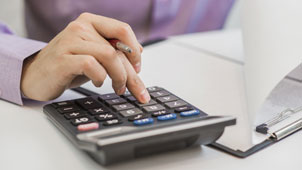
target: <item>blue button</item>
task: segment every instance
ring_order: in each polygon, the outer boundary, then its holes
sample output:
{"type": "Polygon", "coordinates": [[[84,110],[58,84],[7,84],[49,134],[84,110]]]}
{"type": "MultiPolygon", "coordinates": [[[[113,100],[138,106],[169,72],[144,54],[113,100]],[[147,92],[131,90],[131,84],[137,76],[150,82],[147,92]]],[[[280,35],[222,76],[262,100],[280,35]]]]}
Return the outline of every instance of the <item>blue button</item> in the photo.
{"type": "Polygon", "coordinates": [[[189,111],[182,112],[179,114],[183,117],[186,117],[198,115],[200,114],[200,111],[198,110],[191,110],[189,111]]]}
{"type": "Polygon", "coordinates": [[[151,118],[143,118],[145,119],[136,120],[132,123],[134,123],[134,125],[140,126],[141,125],[152,124],[153,123],[153,119],[151,118]]]}
{"type": "Polygon", "coordinates": [[[157,120],[162,121],[170,120],[178,118],[176,117],[178,116],[174,113],[169,114],[160,116],[157,117],[157,120]]]}

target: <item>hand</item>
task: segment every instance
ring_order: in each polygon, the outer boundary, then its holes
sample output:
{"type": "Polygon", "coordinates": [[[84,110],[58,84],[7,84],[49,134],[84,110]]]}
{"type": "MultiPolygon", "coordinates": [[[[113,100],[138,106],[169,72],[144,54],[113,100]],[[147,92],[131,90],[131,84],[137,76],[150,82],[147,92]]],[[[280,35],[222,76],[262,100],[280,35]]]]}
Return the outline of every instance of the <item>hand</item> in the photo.
{"type": "Polygon", "coordinates": [[[76,20],[72,22],[61,32],[53,39],[49,43],[46,47],[41,50],[38,54],[27,59],[24,63],[21,84],[21,89],[24,95],[31,99],[42,101],[47,101],[56,98],[62,94],[66,89],[78,86],[90,80],[91,80],[96,87],[100,87],[108,74],[112,80],[112,87],[119,96],[124,93],[127,87],[129,90],[140,102],[145,103],[149,101],[150,97],[143,83],[136,73],[140,72],[142,47],[138,42],[131,28],[128,24],[109,18],[88,13],[82,13],[76,20]],[[128,45],[133,50],[131,54],[125,54],[114,49],[106,39],[108,38],[115,38],[128,45]]]}

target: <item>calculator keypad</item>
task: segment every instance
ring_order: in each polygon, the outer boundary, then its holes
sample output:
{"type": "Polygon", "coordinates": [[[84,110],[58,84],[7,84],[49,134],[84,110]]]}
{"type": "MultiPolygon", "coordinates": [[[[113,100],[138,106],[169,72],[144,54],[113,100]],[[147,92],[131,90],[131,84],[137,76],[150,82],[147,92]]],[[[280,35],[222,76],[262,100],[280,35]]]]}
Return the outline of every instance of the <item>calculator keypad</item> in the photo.
{"type": "Polygon", "coordinates": [[[117,118],[115,114],[111,113],[104,113],[102,114],[96,115],[96,119],[100,121],[110,120],[113,119],[117,118]]]}
{"type": "Polygon", "coordinates": [[[109,94],[101,95],[100,94],[99,99],[104,101],[105,100],[109,100],[119,98],[119,96],[114,93],[109,94]]]}
{"type": "Polygon", "coordinates": [[[57,109],[59,113],[65,113],[77,111],[80,111],[80,108],[74,105],[71,106],[70,106],[59,108],[57,109]]]}
{"type": "Polygon", "coordinates": [[[86,115],[86,113],[82,111],[73,111],[75,112],[66,113],[65,116],[66,119],[72,119],[82,117],[86,115]]]}
{"type": "Polygon", "coordinates": [[[84,117],[73,119],[71,121],[73,125],[77,125],[86,123],[93,122],[93,119],[89,117],[86,116],[84,117]]]}
{"type": "Polygon", "coordinates": [[[78,125],[77,128],[78,131],[88,131],[92,130],[97,129],[99,128],[99,124],[95,122],[91,122],[93,123],[82,124],[78,125]]]}
{"type": "Polygon", "coordinates": [[[127,102],[125,99],[121,98],[116,98],[118,99],[113,99],[107,100],[105,101],[107,105],[110,105],[108,106],[118,104],[122,104],[127,102]]]}
{"type": "Polygon", "coordinates": [[[163,103],[168,102],[174,101],[178,99],[176,96],[168,95],[170,96],[165,96],[157,98],[158,101],[163,103]]]}
{"type": "Polygon", "coordinates": [[[110,127],[113,126],[123,125],[146,126],[158,123],[163,123],[198,115],[200,114],[200,111],[178,97],[159,87],[151,87],[146,89],[150,92],[151,100],[147,103],[143,104],[138,102],[138,100],[128,91],[124,94],[120,96],[113,93],[102,95],[96,97],[94,96],[76,100],[74,101],[66,101],[54,103],[51,106],[56,109],[64,119],[68,121],[76,128],[78,132],[82,132],[110,127]]]}
{"type": "Polygon", "coordinates": [[[123,122],[119,119],[111,119],[113,120],[108,120],[102,125],[106,126],[110,126],[120,124],[123,122]]]}
{"type": "Polygon", "coordinates": [[[172,109],[185,106],[188,104],[186,103],[185,102],[181,100],[176,100],[178,101],[169,102],[164,104],[169,108],[172,109]]]}
{"type": "Polygon", "coordinates": [[[122,116],[127,117],[136,115],[144,113],[140,110],[141,109],[135,108],[131,109],[118,112],[122,115],[122,116]]]}
{"type": "Polygon", "coordinates": [[[134,106],[133,105],[129,103],[126,103],[124,104],[115,105],[111,106],[115,109],[114,110],[118,111],[130,109],[134,108],[134,106]]]}
{"type": "Polygon", "coordinates": [[[165,109],[166,108],[161,105],[157,104],[155,105],[147,106],[143,107],[143,110],[146,112],[150,113],[158,111],[165,110],[165,109]]]}
{"type": "Polygon", "coordinates": [[[82,107],[86,109],[91,109],[96,108],[101,106],[101,104],[95,100],[91,98],[83,98],[85,99],[80,99],[75,101],[82,107]]]}
{"type": "Polygon", "coordinates": [[[131,121],[143,119],[147,117],[145,114],[137,114],[139,115],[131,116],[127,119],[130,121],[131,121]]]}
{"type": "Polygon", "coordinates": [[[149,102],[144,104],[140,103],[137,101],[135,103],[136,106],[141,107],[153,105],[157,104],[152,98],[149,102]]]}
{"type": "Polygon", "coordinates": [[[163,91],[153,92],[149,94],[154,98],[157,98],[162,96],[166,96],[170,94],[166,91],[165,91],[161,90],[163,91]]]}
{"type": "Polygon", "coordinates": [[[103,106],[93,109],[90,109],[89,112],[93,115],[102,114],[103,113],[107,113],[109,110],[103,106]]]}

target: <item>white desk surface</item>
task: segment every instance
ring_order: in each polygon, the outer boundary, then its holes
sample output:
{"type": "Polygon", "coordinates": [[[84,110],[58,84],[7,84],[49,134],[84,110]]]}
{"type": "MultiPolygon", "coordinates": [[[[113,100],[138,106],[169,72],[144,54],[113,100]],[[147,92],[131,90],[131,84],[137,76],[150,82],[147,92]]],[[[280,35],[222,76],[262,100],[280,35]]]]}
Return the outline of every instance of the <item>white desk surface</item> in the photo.
{"type": "MultiPolygon", "coordinates": [[[[0,170],[26,169],[33,170],[63,170],[70,169],[74,170],[119,169],[133,170],[150,169],[193,169],[241,169],[301,169],[300,162],[301,158],[300,153],[302,149],[302,136],[299,132],[274,145],[267,148],[245,159],[239,159],[204,146],[192,148],[186,150],[176,151],[134,160],[105,167],[100,166],[84,153],[72,145],[65,136],[61,134],[42,112],[42,106],[46,103],[27,101],[25,106],[21,107],[4,101],[0,101],[0,120],[0,170]]],[[[240,101],[240,84],[236,87],[231,82],[243,76],[239,72],[242,68],[242,49],[231,48],[230,44],[238,44],[238,30],[229,32],[203,33],[192,36],[176,38],[149,47],[144,50],[143,61],[143,69],[141,76],[147,86],[157,85],[164,87],[210,114],[233,114],[241,112],[243,108],[237,106],[243,103],[232,101],[240,101]],[[194,44],[183,45],[185,39],[194,39],[194,44]],[[238,73],[227,77],[223,75],[228,72],[238,73]],[[224,59],[225,56],[233,59],[224,59]]],[[[104,94],[111,92],[110,81],[107,81],[101,89],[94,89],[90,83],[84,86],[104,94]]],[[[58,100],[64,100],[81,97],[82,96],[71,91],[66,91],[58,100]]],[[[234,143],[240,143],[242,139],[234,138],[234,143]]]]}

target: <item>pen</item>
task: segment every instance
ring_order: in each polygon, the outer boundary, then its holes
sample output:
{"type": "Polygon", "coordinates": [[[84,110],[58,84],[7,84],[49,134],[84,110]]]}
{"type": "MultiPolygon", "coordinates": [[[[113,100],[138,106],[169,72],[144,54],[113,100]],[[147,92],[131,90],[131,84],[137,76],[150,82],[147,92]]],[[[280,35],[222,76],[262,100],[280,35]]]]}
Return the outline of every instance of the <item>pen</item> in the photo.
{"type": "Polygon", "coordinates": [[[132,53],[132,49],[128,46],[125,44],[121,42],[117,39],[107,39],[110,43],[112,46],[121,51],[127,53],[132,53]]]}

